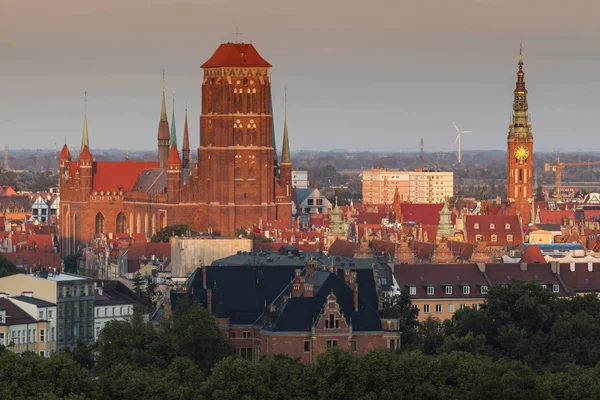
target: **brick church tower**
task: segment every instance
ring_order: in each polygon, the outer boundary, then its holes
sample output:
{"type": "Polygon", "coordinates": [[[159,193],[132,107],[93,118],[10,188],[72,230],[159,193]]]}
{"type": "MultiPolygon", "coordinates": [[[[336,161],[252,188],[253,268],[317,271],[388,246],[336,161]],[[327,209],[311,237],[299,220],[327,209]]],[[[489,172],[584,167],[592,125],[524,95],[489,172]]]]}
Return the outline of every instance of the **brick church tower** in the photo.
{"type": "Polygon", "coordinates": [[[529,224],[532,197],[533,165],[533,142],[532,127],[529,121],[527,97],[527,92],[525,85],[523,66],[522,46],[521,46],[516,85],[514,92],[513,112],[507,140],[508,149],[507,156],[507,196],[510,206],[511,213],[516,213],[521,216],[522,223],[529,224]]]}
{"type": "Polygon", "coordinates": [[[212,57],[203,64],[204,78],[202,85],[202,106],[200,120],[200,145],[198,149],[199,201],[206,204],[206,214],[208,218],[208,228],[216,234],[232,235],[238,227],[252,227],[261,217],[265,220],[291,220],[291,197],[287,197],[287,204],[281,208],[282,213],[278,213],[278,205],[275,201],[277,188],[275,177],[275,144],[273,140],[273,117],[271,111],[271,87],[269,74],[270,64],[260,56],[252,44],[236,43],[228,43],[220,45],[212,57]]]}

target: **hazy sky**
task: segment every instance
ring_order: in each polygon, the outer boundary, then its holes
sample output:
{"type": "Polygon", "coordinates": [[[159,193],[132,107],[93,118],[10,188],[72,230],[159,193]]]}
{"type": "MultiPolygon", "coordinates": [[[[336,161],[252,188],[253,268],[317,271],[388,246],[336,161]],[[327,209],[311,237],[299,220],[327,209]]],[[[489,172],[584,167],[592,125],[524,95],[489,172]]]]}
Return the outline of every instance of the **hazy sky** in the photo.
{"type": "Polygon", "coordinates": [[[185,100],[188,104],[192,147],[199,144],[201,65],[238,27],[244,41],[251,41],[272,67],[274,106],[278,144],[282,137],[284,87],[288,86],[288,119],[291,149],[326,149],[416,151],[423,137],[426,151],[452,151],[455,135],[450,121],[477,133],[464,137],[463,149],[504,149],[516,77],[519,42],[523,38],[526,79],[536,150],[600,150],[600,81],[597,76],[600,69],[600,3],[596,0],[374,0],[366,1],[334,0],[0,0],[0,145],[15,148],[49,148],[66,140],[70,146],[79,147],[84,106],[83,93],[88,91],[88,116],[91,148],[155,149],[160,109],[161,69],[167,69],[167,96],[176,91],[176,120],[181,144],[185,100]]]}

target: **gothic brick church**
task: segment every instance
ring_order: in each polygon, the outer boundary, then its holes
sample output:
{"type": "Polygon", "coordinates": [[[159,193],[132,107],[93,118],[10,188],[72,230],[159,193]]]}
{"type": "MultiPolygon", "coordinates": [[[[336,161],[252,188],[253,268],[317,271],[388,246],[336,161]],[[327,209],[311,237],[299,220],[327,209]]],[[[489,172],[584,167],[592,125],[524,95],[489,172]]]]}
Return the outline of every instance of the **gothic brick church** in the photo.
{"type": "Polygon", "coordinates": [[[292,207],[291,166],[287,129],[285,129],[281,162],[277,161],[272,110],[271,86],[269,76],[270,64],[262,58],[252,44],[229,43],[221,44],[213,55],[203,64],[202,101],[200,121],[200,144],[196,163],[191,162],[187,116],[186,112],[182,150],[178,150],[174,117],[169,128],[163,86],[161,114],[158,131],[158,159],[154,161],[95,161],[89,143],[86,116],[84,122],[81,150],[78,161],[72,159],[66,143],[60,155],[60,184],[61,204],[60,221],[62,254],[71,254],[94,237],[101,234],[144,234],[148,237],[167,225],[186,224],[193,229],[210,234],[225,236],[233,235],[239,227],[250,227],[261,219],[285,221],[291,220],[292,207]]]}

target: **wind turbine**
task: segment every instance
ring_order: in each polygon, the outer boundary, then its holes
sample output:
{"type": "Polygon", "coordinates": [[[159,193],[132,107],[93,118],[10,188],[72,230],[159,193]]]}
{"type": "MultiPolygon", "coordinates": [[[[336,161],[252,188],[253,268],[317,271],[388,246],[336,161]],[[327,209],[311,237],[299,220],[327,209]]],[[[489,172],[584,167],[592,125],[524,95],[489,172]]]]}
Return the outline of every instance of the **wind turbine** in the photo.
{"type": "Polygon", "coordinates": [[[473,133],[473,131],[460,131],[456,124],[455,123],[451,121],[455,129],[458,133],[454,143],[456,145],[458,142],[458,163],[460,164],[462,163],[461,154],[461,135],[464,134],[469,133],[473,133]]]}

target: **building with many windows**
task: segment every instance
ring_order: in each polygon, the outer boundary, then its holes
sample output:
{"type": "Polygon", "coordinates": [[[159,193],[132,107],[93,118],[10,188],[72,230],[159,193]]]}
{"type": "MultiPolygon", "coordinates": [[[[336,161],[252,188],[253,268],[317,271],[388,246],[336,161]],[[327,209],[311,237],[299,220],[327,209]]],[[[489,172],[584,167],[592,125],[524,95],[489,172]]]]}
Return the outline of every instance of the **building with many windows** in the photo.
{"type": "MultiPolygon", "coordinates": [[[[40,314],[35,317],[25,310],[23,306],[31,303],[24,303],[8,298],[6,294],[0,295],[0,345],[7,346],[8,350],[18,353],[29,352],[34,352],[43,357],[48,357],[52,352],[56,351],[56,343],[52,328],[53,322],[48,319],[49,315],[45,313],[40,314]]],[[[53,304],[44,304],[40,309],[52,309],[53,304]]]]}
{"type": "Polygon", "coordinates": [[[94,282],[90,278],[64,273],[49,273],[44,270],[31,275],[19,274],[0,278],[0,292],[17,297],[24,292],[30,292],[33,297],[56,305],[56,324],[57,350],[67,347],[74,347],[78,337],[89,343],[93,342],[94,336],[94,282]]]}
{"type": "MultiPolygon", "coordinates": [[[[99,284],[95,291],[95,300],[94,304],[95,312],[95,319],[94,340],[97,340],[100,332],[109,321],[122,321],[126,320],[132,316],[136,305],[142,306],[146,305],[138,296],[119,281],[104,281],[99,284]]],[[[146,318],[149,316],[146,311],[146,318]]]]}
{"type": "Polygon", "coordinates": [[[394,200],[394,195],[397,189],[401,202],[424,203],[442,203],[447,198],[454,196],[453,177],[453,172],[443,172],[435,170],[420,169],[413,171],[405,171],[385,169],[372,169],[362,173],[362,186],[363,202],[370,204],[392,204],[394,200]]]}

